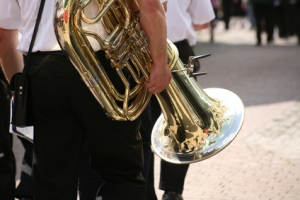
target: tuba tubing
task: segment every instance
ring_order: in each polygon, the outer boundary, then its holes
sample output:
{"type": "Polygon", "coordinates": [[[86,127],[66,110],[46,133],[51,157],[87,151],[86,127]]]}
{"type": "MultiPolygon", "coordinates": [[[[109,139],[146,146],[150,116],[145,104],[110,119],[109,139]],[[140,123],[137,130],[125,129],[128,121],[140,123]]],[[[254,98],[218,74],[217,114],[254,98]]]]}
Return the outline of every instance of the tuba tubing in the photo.
{"type": "MultiPolygon", "coordinates": [[[[156,122],[152,131],[151,143],[153,151],[164,160],[176,164],[188,164],[204,160],[218,153],[230,144],[237,135],[241,128],[244,120],[244,106],[240,98],[235,94],[229,90],[218,88],[202,89],[195,79],[188,75],[186,67],[178,57],[178,51],[174,44],[168,41],[168,55],[171,67],[177,73],[173,73],[173,77],[168,87],[162,92],[156,96],[162,110],[162,113],[156,122]]],[[[189,69],[191,66],[187,66],[189,69]]]]}
{"type": "MultiPolygon", "coordinates": [[[[146,36],[140,28],[138,13],[132,14],[124,1],[120,0],[105,0],[101,1],[83,0],[56,0],[54,19],[54,28],[57,39],[62,49],[66,53],[83,80],[101,106],[109,118],[122,121],[137,119],[148,103],[151,95],[147,90],[144,83],[149,77],[152,62],[146,36]],[[124,85],[124,91],[120,91],[114,86],[114,82],[109,77],[105,68],[97,57],[88,38],[91,38],[98,42],[119,78],[124,85]],[[108,36],[104,39],[96,33],[85,30],[82,26],[82,22],[89,24],[101,23],[108,36]],[[89,18],[83,10],[89,5],[99,6],[98,13],[89,18]],[[129,74],[132,80],[126,79],[129,74]]],[[[156,96],[162,110],[162,114],[154,125],[151,139],[153,151],[164,160],[178,164],[183,164],[195,162],[211,157],[226,147],[237,135],[242,125],[244,118],[244,105],[238,96],[228,90],[215,88],[203,90],[194,78],[189,75],[194,65],[190,62],[185,66],[179,58],[177,49],[170,41],[166,41],[169,67],[173,70],[173,77],[168,87],[162,92],[156,96]]]]}

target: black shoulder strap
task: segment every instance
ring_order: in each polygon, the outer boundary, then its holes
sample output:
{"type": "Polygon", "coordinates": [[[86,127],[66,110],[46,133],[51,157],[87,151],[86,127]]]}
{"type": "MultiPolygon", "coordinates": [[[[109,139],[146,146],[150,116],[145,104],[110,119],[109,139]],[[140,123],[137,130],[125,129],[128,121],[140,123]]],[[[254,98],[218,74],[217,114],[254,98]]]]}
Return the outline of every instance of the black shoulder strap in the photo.
{"type": "Polygon", "coordinates": [[[22,76],[25,77],[23,76],[27,75],[28,71],[28,67],[30,60],[30,58],[32,50],[36,36],[38,28],[41,18],[45,2],[45,0],[41,0],[41,1],[39,9],[37,18],[33,33],[29,48],[25,63],[22,76]]]}

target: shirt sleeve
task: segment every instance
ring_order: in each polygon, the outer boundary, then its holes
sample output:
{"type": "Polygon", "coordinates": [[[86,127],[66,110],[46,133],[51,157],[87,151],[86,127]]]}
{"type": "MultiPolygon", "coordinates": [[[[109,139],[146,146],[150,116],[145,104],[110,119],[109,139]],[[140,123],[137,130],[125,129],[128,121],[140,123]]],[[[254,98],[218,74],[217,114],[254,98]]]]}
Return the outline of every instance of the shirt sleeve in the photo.
{"type": "Polygon", "coordinates": [[[215,18],[215,16],[211,0],[192,0],[192,1],[189,8],[189,13],[191,13],[192,22],[195,24],[199,25],[207,23],[211,21],[215,18]]]}
{"type": "Polygon", "coordinates": [[[4,29],[16,29],[20,30],[22,26],[21,15],[21,13],[19,5],[17,1],[18,0],[0,0],[0,27],[4,29]]]}

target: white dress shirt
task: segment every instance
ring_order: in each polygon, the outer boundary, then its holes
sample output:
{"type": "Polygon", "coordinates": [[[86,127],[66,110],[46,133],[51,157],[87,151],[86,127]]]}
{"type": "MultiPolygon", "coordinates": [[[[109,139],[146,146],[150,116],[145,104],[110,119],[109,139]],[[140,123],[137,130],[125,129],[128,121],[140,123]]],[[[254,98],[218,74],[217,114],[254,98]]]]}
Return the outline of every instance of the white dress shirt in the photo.
{"type": "MultiPolygon", "coordinates": [[[[22,37],[18,46],[17,49],[26,55],[32,36],[33,27],[35,26],[37,15],[40,4],[40,0],[0,0],[0,27],[6,29],[17,29],[22,33],[22,37]]],[[[35,42],[33,48],[32,52],[41,51],[54,51],[61,50],[56,37],[53,24],[55,4],[55,0],[46,0],[35,42]]],[[[95,32],[105,39],[107,35],[104,30],[100,22],[92,25],[87,24],[83,24],[84,29],[95,32]]],[[[94,1],[85,8],[85,11],[93,16],[97,13],[97,9],[92,5],[94,1]]],[[[89,38],[93,48],[96,51],[100,49],[99,44],[94,40],[89,38]]]]}
{"type": "MultiPolygon", "coordinates": [[[[20,41],[18,48],[22,53],[26,54],[32,37],[32,33],[35,22],[40,4],[40,0],[0,0],[5,6],[0,5],[0,27],[8,29],[18,29],[22,34],[22,38],[20,41]]],[[[33,49],[33,52],[40,51],[49,51],[60,50],[60,48],[55,35],[53,25],[53,21],[48,19],[53,17],[54,7],[55,0],[46,0],[42,16],[37,35],[33,49]]]]}
{"type": "MultiPolygon", "coordinates": [[[[6,29],[15,29],[19,30],[22,34],[19,45],[17,49],[26,55],[28,50],[29,45],[32,37],[32,32],[37,16],[38,11],[40,4],[40,0],[0,0],[0,27],[6,29]]],[[[53,19],[55,6],[55,0],[46,0],[35,42],[33,48],[32,52],[43,51],[56,51],[61,50],[56,37],[53,24],[53,20],[49,20],[49,18],[53,19]]],[[[96,32],[101,38],[105,39],[107,35],[102,26],[100,22],[92,25],[83,23],[84,29],[89,31],[96,32]]],[[[98,6],[92,4],[96,2],[91,2],[85,9],[87,15],[94,16],[97,14],[98,10],[97,11],[98,6]]],[[[98,42],[91,38],[88,38],[94,50],[96,51],[100,49],[98,42]]],[[[161,0],[162,3],[168,0],[161,0]]]]}
{"type": "Polygon", "coordinates": [[[211,21],[215,18],[215,16],[212,5],[211,0],[168,0],[166,16],[167,20],[167,29],[168,39],[172,42],[177,42],[182,40],[187,39],[190,45],[192,46],[196,44],[197,40],[194,28],[193,29],[193,24],[201,25],[211,21]]]}

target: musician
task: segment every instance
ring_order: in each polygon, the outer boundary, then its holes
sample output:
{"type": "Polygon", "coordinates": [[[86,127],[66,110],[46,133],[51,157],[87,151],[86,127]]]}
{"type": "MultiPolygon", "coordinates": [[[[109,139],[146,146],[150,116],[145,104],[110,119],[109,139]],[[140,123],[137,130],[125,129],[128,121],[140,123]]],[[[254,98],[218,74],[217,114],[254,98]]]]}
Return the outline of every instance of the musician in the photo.
{"type": "MultiPolygon", "coordinates": [[[[83,162],[81,168],[79,180],[79,195],[81,200],[93,200],[95,195],[101,196],[101,192],[98,193],[99,186],[103,185],[103,181],[88,164],[89,162],[89,142],[87,137],[86,139],[83,151],[83,162]]],[[[149,103],[144,110],[141,115],[141,119],[142,123],[141,122],[140,132],[143,142],[144,168],[143,166],[142,174],[146,182],[148,177],[149,172],[153,173],[153,164],[149,163],[152,162],[153,153],[151,149],[151,135],[153,124],[151,116],[151,107],[149,103]],[[148,168],[151,167],[151,169],[148,168]]],[[[147,194],[155,194],[154,187],[148,187],[147,190],[147,194]]],[[[164,9],[166,9],[167,0],[160,0],[163,5],[164,9]]],[[[150,180],[154,180],[151,177],[150,180]]]]}
{"type": "MultiPolygon", "coordinates": [[[[34,188],[34,200],[73,200],[77,199],[77,188],[78,176],[84,137],[87,133],[91,142],[91,165],[105,182],[101,188],[103,192],[102,200],[120,199],[125,200],[140,200],[144,198],[146,185],[141,173],[143,166],[142,141],[139,134],[140,118],[133,121],[118,121],[109,119],[81,78],[69,59],[62,51],[56,39],[53,23],[55,0],[46,0],[45,6],[34,45],[29,67],[30,75],[30,85],[32,92],[34,120],[34,161],[33,166],[34,188]]],[[[149,91],[155,94],[160,92],[170,83],[171,73],[167,63],[166,32],[166,24],[164,11],[159,0],[137,0],[140,11],[140,24],[149,38],[149,49],[153,60],[150,78],[145,84],[149,91]]],[[[26,56],[37,16],[40,0],[0,0],[7,6],[1,6],[0,19],[0,27],[8,33],[1,39],[0,44],[4,41],[10,41],[15,37],[18,30],[22,30],[24,34],[17,49],[26,56]]],[[[99,49],[94,49],[101,62],[109,75],[116,72],[110,66],[110,62],[105,57],[104,52],[99,49]]],[[[14,72],[21,72],[19,68],[3,64],[5,72],[10,78],[14,72]]],[[[100,24],[94,28],[102,29],[100,24]]],[[[121,80],[111,80],[117,82],[121,80]]]]}

